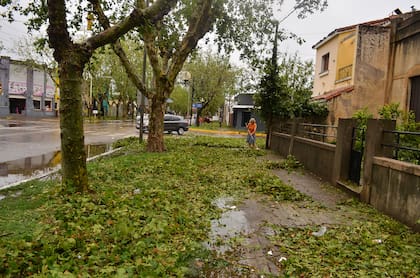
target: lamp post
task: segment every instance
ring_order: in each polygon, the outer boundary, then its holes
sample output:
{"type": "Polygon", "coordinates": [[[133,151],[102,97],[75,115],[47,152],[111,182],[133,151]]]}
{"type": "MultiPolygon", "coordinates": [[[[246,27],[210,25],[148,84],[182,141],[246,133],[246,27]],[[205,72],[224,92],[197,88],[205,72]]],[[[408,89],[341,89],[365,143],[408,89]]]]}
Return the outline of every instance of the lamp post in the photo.
{"type": "Polygon", "coordinates": [[[190,86],[191,92],[191,106],[189,107],[191,110],[190,126],[191,125],[192,125],[193,110],[194,102],[194,83],[192,77],[191,78],[190,86]]]}
{"type": "Polygon", "coordinates": [[[183,80],[184,84],[184,85],[189,87],[189,89],[187,92],[188,96],[187,107],[187,119],[189,116],[189,121],[191,126],[192,115],[193,97],[193,80],[190,72],[186,71],[181,71],[183,72],[180,72],[182,80],[183,80]],[[190,102],[190,93],[191,95],[191,105],[190,102]],[[190,113],[191,111],[191,115],[190,113]]]}

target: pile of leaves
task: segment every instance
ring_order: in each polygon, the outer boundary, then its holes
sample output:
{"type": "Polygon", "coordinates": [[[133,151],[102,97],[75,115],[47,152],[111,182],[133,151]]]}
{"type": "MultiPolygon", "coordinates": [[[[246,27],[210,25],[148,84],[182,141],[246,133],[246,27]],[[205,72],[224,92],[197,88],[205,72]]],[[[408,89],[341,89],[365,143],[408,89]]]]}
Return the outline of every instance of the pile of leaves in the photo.
{"type": "Polygon", "coordinates": [[[278,161],[271,161],[269,160],[265,162],[265,167],[269,169],[283,169],[288,171],[289,172],[302,169],[304,168],[302,164],[292,155],[288,155],[286,158],[278,161]]]}
{"type": "MultiPolygon", "coordinates": [[[[358,219],[354,219],[347,225],[327,225],[325,234],[319,237],[313,235],[318,232],[319,227],[285,227],[272,225],[273,235],[270,239],[272,243],[286,259],[278,265],[285,277],[299,276],[304,277],[419,277],[420,267],[418,263],[420,256],[420,235],[411,231],[396,221],[379,213],[371,207],[358,202],[350,205],[362,216],[358,219]]],[[[342,209],[346,208],[349,204],[344,204],[342,209]]]]}

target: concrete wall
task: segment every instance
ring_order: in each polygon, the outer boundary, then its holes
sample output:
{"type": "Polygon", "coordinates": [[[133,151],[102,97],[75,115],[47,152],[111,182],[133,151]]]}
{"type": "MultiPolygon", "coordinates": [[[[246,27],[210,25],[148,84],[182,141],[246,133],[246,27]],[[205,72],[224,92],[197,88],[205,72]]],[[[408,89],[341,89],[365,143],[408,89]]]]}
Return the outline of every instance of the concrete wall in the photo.
{"type": "MultiPolygon", "coordinates": [[[[384,143],[389,144],[393,136],[382,131],[387,130],[394,130],[396,121],[369,119],[364,154],[362,184],[358,191],[351,191],[363,201],[370,204],[380,211],[406,224],[415,230],[420,232],[420,226],[417,222],[420,218],[420,166],[386,158],[391,155],[391,149],[383,147],[384,143]]],[[[296,121],[292,126],[290,134],[282,133],[279,128],[271,133],[271,149],[285,157],[290,154],[294,156],[309,170],[334,185],[340,186],[347,191],[352,190],[344,184],[349,179],[350,156],[352,145],[352,136],[353,128],[358,126],[355,119],[340,119],[338,129],[336,146],[296,136],[296,121]]]]}
{"type": "Polygon", "coordinates": [[[290,154],[292,155],[304,165],[306,169],[316,174],[327,181],[332,181],[335,155],[335,145],[334,145],[313,140],[277,132],[273,132],[271,140],[271,148],[281,155],[286,157],[290,154]]]}
{"type": "Polygon", "coordinates": [[[338,119],[343,118],[351,118],[354,113],[352,104],[353,94],[354,89],[353,91],[347,93],[343,93],[339,96],[332,99],[327,103],[329,112],[327,119],[327,124],[330,125],[337,125],[338,123],[338,119]]]}
{"type": "Polygon", "coordinates": [[[370,200],[369,202],[372,206],[388,215],[389,215],[412,227],[415,231],[420,231],[420,224],[416,223],[420,218],[420,166],[382,157],[374,157],[371,184],[370,200]]]}
{"type": "Polygon", "coordinates": [[[330,144],[299,137],[296,137],[293,146],[292,152],[291,154],[296,157],[298,161],[302,162],[305,166],[305,168],[316,174],[325,180],[330,181],[332,180],[333,169],[334,167],[335,145],[330,144]]]}
{"type": "MultiPolygon", "coordinates": [[[[388,27],[359,25],[358,30],[359,36],[359,40],[357,49],[354,82],[355,89],[352,98],[351,105],[353,113],[358,110],[367,107],[370,113],[377,117],[378,111],[385,103],[385,98],[384,94],[386,87],[386,83],[388,71],[390,40],[390,28],[388,27]]],[[[353,115],[347,115],[348,118],[353,115]]]]}
{"type": "Polygon", "coordinates": [[[408,112],[410,99],[410,77],[416,76],[420,76],[420,57],[419,53],[420,37],[420,12],[415,13],[409,18],[403,21],[399,21],[393,22],[393,29],[395,33],[392,38],[391,47],[391,55],[393,60],[390,66],[391,70],[386,93],[386,99],[387,103],[400,103],[400,107],[408,112]]]}
{"type": "Polygon", "coordinates": [[[293,137],[289,134],[277,132],[272,132],[271,144],[270,148],[276,152],[277,153],[284,157],[287,157],[289,153],[289,146],[291,142],[291,137],[293,137]]]}

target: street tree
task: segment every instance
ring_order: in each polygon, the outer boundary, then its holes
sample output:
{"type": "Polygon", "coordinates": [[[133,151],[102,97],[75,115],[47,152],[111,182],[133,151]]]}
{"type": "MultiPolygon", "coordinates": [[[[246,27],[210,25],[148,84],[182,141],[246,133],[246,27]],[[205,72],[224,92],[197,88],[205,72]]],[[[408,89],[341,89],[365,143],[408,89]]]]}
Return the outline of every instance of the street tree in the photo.
{"type": "MultiPolygon", "coordinates": [[[[120,105],[122,105],[123,115],[121,116],[126,116],[128,113],[130,104],[132,104],[136,101],[137,93],[137,89],[128,77],[123,66],[121,64],[118,57],[115,55],[110,46],[106,46],[95,52],[88,66],[88,71],[92,77],[93,83],[93,97],[97,97],[101,94],[108,92],[109,101],[110,101],[117,106],[117,118],[120,105]]],[[[137,51],[135,42],[129,39],[123,41],[121,43],[126,51],[131,52],[130,59],[131,63],[137,68],[142,68],[142,51],[137,51]]]]}
{"type": "Polygon", "coordinates": [[[189,72],[193,78],[192,82],[194,94],[193,101],[200,104],[197,110],[197,124],[201,115],[213,115],[222,107],[226,97],[234,94],[237,78],[238,70],[234,69],[227,58],[219,57],[207,51],[206,53],[197,55],[183,67],[189,72]]]}
{"type": "MultiPolygon", "coordinates": [[[[166,107],[166,101],[172,93],[177,76],[190,53],[196,48],[198,41],[210,32],[214,33],[215,43],[228,54],[237,48],[243,56],[253,60],[264,50],[268,37],[272,37],[272,21],[274,4],[282,5],[283,1],[269,0],[199,0],[195,1],[179,1],[168,17],[163,18],[157,25],[150,24],[142,28],[137,29],[139,39],[143,44],[153,71],[153,85],[147,89],[135,68],[130,64],[126,54],[118,41],[114,45],[114,51],[119,57],[129,76],[140,92],[148,98],[150,107],[149,132],[147,146],[148,151],[155,152],[161,152],[165,150],[163,138],[163,118],[166,107]]],[[[296,0],[295,9],[300,17],[317,10],[325,8],[326,0],[312,0],[308,1],[296,0]]],[[[101,6],[94,3],[93,8],[97,19],[101,26],[106,29],[112,27],[101,6]]],[[[139,0],[140,5],[147,6],[146,2],[139,0]]]]}
{"type": "Polygon", "coordinates": [[[267,59],[263,69],[263,73],[259,85],[259,92],[255,96],[255,105],[259,107],[261,116],[266,123],[267,132],[266,143],[266,148],[270,147],[270,137],[275,117],[283,116],[284,111],[287,111],[290,104],[286,102],[287,96],[285,80],[279,76],[278,61],[277,39],[278,37],[278,24],[276,24],[272,55],[271,59],[267,59]]]}
{"type": "MultiPolygon", "coordinates": [[[[117,3],[101,1],[107,8],[112,9],[119,7],[123,15],[108,29],[92,34],[88,37],[75,40],[75,33],[82,25],[84,16],[86,16],[87,2],[79,1],[49,0],[34,0],[24,6],[17,1],[2,1],[2,5],[8,7],[10,11],[19,10],[29,18],[27,23],[30,29],[40,30],[42,25],[47,24],[48,44],[53,50],[53,56],[58,65],[58,70],[60,81],[60,119],[62,162],[62,181],[65,191],[72,192],[76,191],[81,192],[88,191],[88,180],[86,164],[86,155],[84,143],[82,103],[82,91],[83,71],[94,51],[98,48],[113,42],[134,28],[149,25],[153,25],[160,21],[175,5],[177,0],[158,0],[148,7],[143,6],[137,1],[125,1],[117,3]]],[[[94,5],[98,1],[87,1],[94,5]]]]}
{"type": "Polygon", "coordinates": [[[190,93],[188,89],[180,85],[175,85],[173,92],[171,95],[172,102],[170,105],[171,110],[177,114],[186,115],[189,113],[191,107],[190,106],[190,101],[191,103],[190,97],[190,93]]]}
{"type": "Polygon", "coordinates": [[[279,116],[284,118],[307,117],[322,117],[327,115],[328,111],[325,104],[317,102],[311,100],[313,85],[314,66],[312,60],[302,60],[296,53],[291,55],[287,53],[282,53],[280,56],[280,60],[278,64],[278,73],[282,82],[285,93],[285,98],[281,99],[288,105],[280,112],[279,116]]]}

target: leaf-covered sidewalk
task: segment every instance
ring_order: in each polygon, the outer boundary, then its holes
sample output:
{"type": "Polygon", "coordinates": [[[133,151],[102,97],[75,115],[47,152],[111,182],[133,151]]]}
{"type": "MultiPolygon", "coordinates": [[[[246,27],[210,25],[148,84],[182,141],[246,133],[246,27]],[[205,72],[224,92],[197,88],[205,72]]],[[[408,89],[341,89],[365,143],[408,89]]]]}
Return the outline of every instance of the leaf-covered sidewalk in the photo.
{"type": "Polygon", "coordinates": [[[246,147],[243,139],[190,136],[167,136],[167,152],[160,154],[146,153],[136,138],[122,142],[123,149],[111,156],[89,163],[89,175],[92,192],[88,194],[63,194],[58,180],[38,181],[0,192],[6,198],[0,201],[0,276],[13,277],[252,277],[270,276],[333,277],[394,276],[415,277],[419,274],[419,236],[402,225],[370,208],[336,192],[307,174],[302,175],[294,159],[281,161],[268,156],[264,150],[253,150],[246,147]],[[304,190],[306,179],[318,182],[319,190],[311,186],[304,190]],[[327,194],[318,194],[322,188],[327,194]],[[294,176],[288,176],[289,169],[294,176]],[[295,190],[293,186],[305,193],[295,190]]]}
{"type": "MultiPolygon", "coordinates": [[[[352,198],[342,191],[324,182],[296,165],[296,161],[282,159],[272,153],[263,157],[264,162],[280,180],[309,197],[293,201],[273,199],[269,189],[263,194],[253,194],[242,201],[234,210],[242,212],[244,219],[238,233],[222,234],[222,243],[229,242],[230,248],[223,247],[219,256],[230,263],[229,267],[221,268],[217,275],[219,277],[234,277],[241,272],[247,277],[296,277],[394,277],[398,276],[415,277],[419,276],[419,267],[416,263],[419,258],[419,235],[412,233],[400,224],[352,198]],[[394,265],[404,255],[410,256],[402,265],[394,265]]],[[[230,220],[223,216],[219,222],[225,226],[230,220]]],[[[232,206],[227,205],[225,213],[228,217],[232,210],[232,206]]]]}

